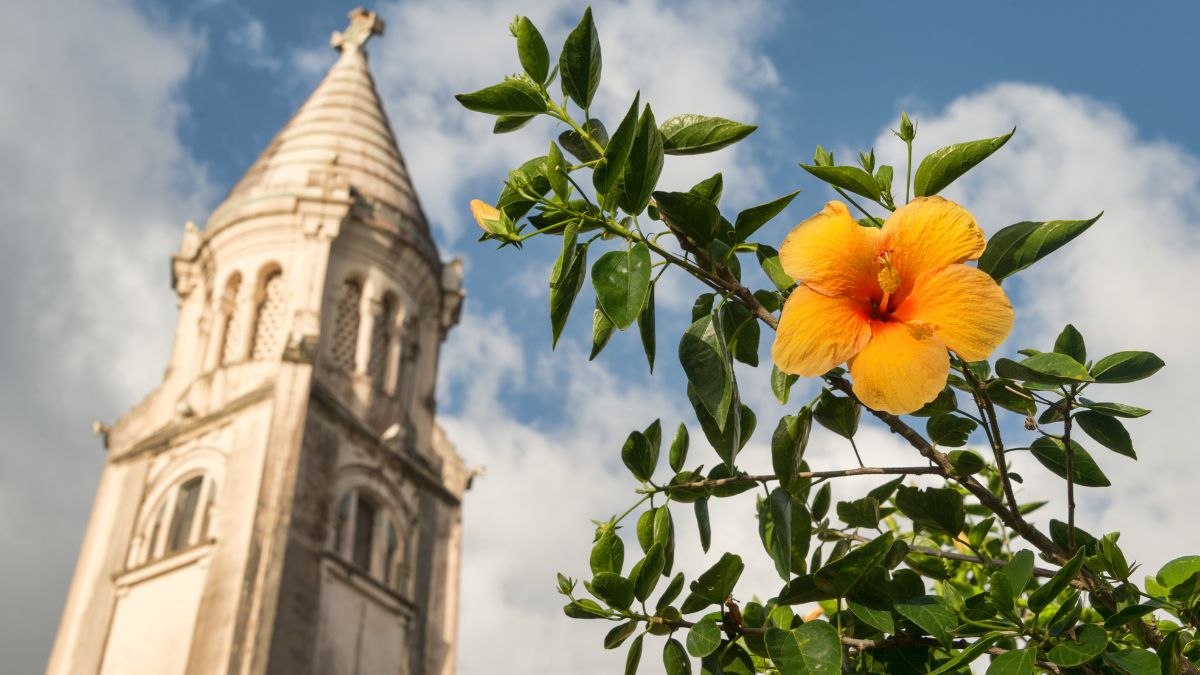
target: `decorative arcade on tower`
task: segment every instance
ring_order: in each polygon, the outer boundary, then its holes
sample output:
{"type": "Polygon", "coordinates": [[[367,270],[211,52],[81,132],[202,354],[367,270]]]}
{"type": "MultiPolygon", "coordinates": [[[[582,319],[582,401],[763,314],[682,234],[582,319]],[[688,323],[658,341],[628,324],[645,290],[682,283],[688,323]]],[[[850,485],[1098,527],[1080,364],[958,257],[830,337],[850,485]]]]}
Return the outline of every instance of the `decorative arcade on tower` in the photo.
{"type": "Polygon", "coordinates": [[[458,317],[463,297],[460,262],[441,262],[369,71],[364,44],[384,27],[375,14],[358,9],[345,32],[333,34],[340,57],[317,88],[215,210],[202,230],[188,222],[171,270],[180,308],[173,352],[162,384],[106,431],[107,459],[47,672],[57,675],[374,674],[449,675],[454,669],[461,505],[470,474],[436,422],[434,392],[440,345],[458,317]]]}

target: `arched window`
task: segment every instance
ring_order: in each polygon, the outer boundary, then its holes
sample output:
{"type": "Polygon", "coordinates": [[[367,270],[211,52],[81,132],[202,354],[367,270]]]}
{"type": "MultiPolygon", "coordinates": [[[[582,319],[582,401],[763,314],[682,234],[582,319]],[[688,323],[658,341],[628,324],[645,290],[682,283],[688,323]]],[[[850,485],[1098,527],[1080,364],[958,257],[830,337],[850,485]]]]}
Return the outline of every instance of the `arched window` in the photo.
{"type": "Polygon", "coordinates": [[[221,312],[223,327],[218,337],[221,341],[220,350],[220,361],[222,365],[233,363],[240,359],[244,352],[242,341],[242,336],[244,332],[244,312],[239,310],[238,295],[241,283],[241,277],[240,273],[234,273],[229,279],[221,299],[221,312]]]}
{"type": "Polygon", "coordinates": [[[355,489],[343,494],[338,501],[334,517],[334,524],[331,548],[341,558],[351,563],[396,592],[405,592],[407,577],[405,559],[406,541],[395,515],[374,495],[365,490],[355,489]]]}
{"type": "Polygon", "coordinates": [[[252,360],[266,360],[277,358],[281,353],[283,344],[285,303],[285,289],[281,270],[275,269],[265,276],[260,290],[256,312],[255,326],[251,354],[252,360]]]}
{"type": "Polygon", "coordinates": [[[362,295],[362,285],[357,279],[347,279],[343,284],[336,306],[331,353],[334,367],[349,372],[355,371],[358,335],[360,319],[360,306],[362,295]]]}
{"type": "Polygon", "coordinates": [[[216,483],[208,474],[190,476],[167,491],[155,513],[141,541],[141,552],[138,562],[146,562],[171,555],[175,553],[208,540],[210,536],[215,505],[216,483]]]}
{"type": "Polygon", "coordinates": [[[385,387],[389,361],[389,355],[394,327],[397,301],[394,294],[388,293],[382,299],[379,313],[372,326],[372,331],[368,364],[368,373],[376,387],[381,388],[385,387]]]}

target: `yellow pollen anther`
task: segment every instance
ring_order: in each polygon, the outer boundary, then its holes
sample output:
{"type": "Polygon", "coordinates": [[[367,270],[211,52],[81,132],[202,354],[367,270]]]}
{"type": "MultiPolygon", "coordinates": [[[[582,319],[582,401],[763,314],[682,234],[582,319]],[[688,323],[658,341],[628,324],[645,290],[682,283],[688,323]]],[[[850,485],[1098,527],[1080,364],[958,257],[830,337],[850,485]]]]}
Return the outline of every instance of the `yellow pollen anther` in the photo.
{"type": "Polygon", "coordinates": [[[892,294],[900,285],[900,275],[890,264],[886,264],[877,274],[877,280],[882,291],[886,294],[892,294]]]}

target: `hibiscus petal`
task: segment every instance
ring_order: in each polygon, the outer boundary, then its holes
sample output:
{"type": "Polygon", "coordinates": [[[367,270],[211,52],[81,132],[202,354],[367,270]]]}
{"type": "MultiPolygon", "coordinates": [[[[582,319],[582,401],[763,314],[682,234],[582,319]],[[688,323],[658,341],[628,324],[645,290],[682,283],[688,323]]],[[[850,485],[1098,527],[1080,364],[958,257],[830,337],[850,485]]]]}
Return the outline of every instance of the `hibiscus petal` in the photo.
{"type": "Polygon", "coordinates": [[[894,296],[898,301],[904,298],[922,274],[951,264],[978,259],[987,245],[984,234],[968,210],[939,196],[917,198],[899,208],[888,218],[881,231],[881,249],[892,251],[891,259],[900,276],[901,284],[894,296]]]}
{"type": "Polygon", "coordinates": [[[911,292],[891,316],[900,321],[920,321],[930,326],[945,343],[963,359],[973,361],[987,358],[1007,337],[1013,325],[1014,315],[1010,301],[997,283],[987,274],[976,268],[958,264],[954,264],[920,277],[911,292]]]}
{"type": "Polygon", "coordinates": [[[785,239],[780,248],[780,263],[787,274],[815,290],[829,296],[865,297],[878,290],[876,279],[879,267],[874,261],[878,253],[878,229],[858,225],[841,202],[831,201],[822,210],[793,229],[785,239]]]}
{"type": "Polygon", "coordinates": [[[870,322],[866,312],[869,308],[844,298],[831,298],[802,285],[793,291],[784,306],[772,350],[772,358],[776,366],[783,372],[809,377],[820,375],[854,356],[870,339],[870,322]]]}
{"type": "Polygon", "coordinates": [[[850,370],[853,380],[853,391],[862,403],[871,408],[897,414],[911,413],[936,398],[946,384],[949,368],[949,359],[945,344],[927,325],[876,321],[871,324],[871,340],[850,362],[850,370]]]}

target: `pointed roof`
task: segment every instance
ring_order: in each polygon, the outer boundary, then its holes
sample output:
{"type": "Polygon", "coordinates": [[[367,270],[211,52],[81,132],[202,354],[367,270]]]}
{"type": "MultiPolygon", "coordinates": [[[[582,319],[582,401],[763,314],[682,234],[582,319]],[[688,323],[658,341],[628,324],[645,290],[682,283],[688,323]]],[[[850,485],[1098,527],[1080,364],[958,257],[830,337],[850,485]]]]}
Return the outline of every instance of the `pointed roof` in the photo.
{"type": "Polygon", "coordinates": [[[428,227],[368,66],[364,45],[371,36],[383,33],[383,23],[375,13],[358,8],[350,13],[350,26],[345,32],[333,34],[332,43],[342,54],[318,86],[233,188],[215,214],[257,197],[303,188],[333,170],[348,183],[352,190],[387,220],[400,219],[428,238],[428,227]]]}

